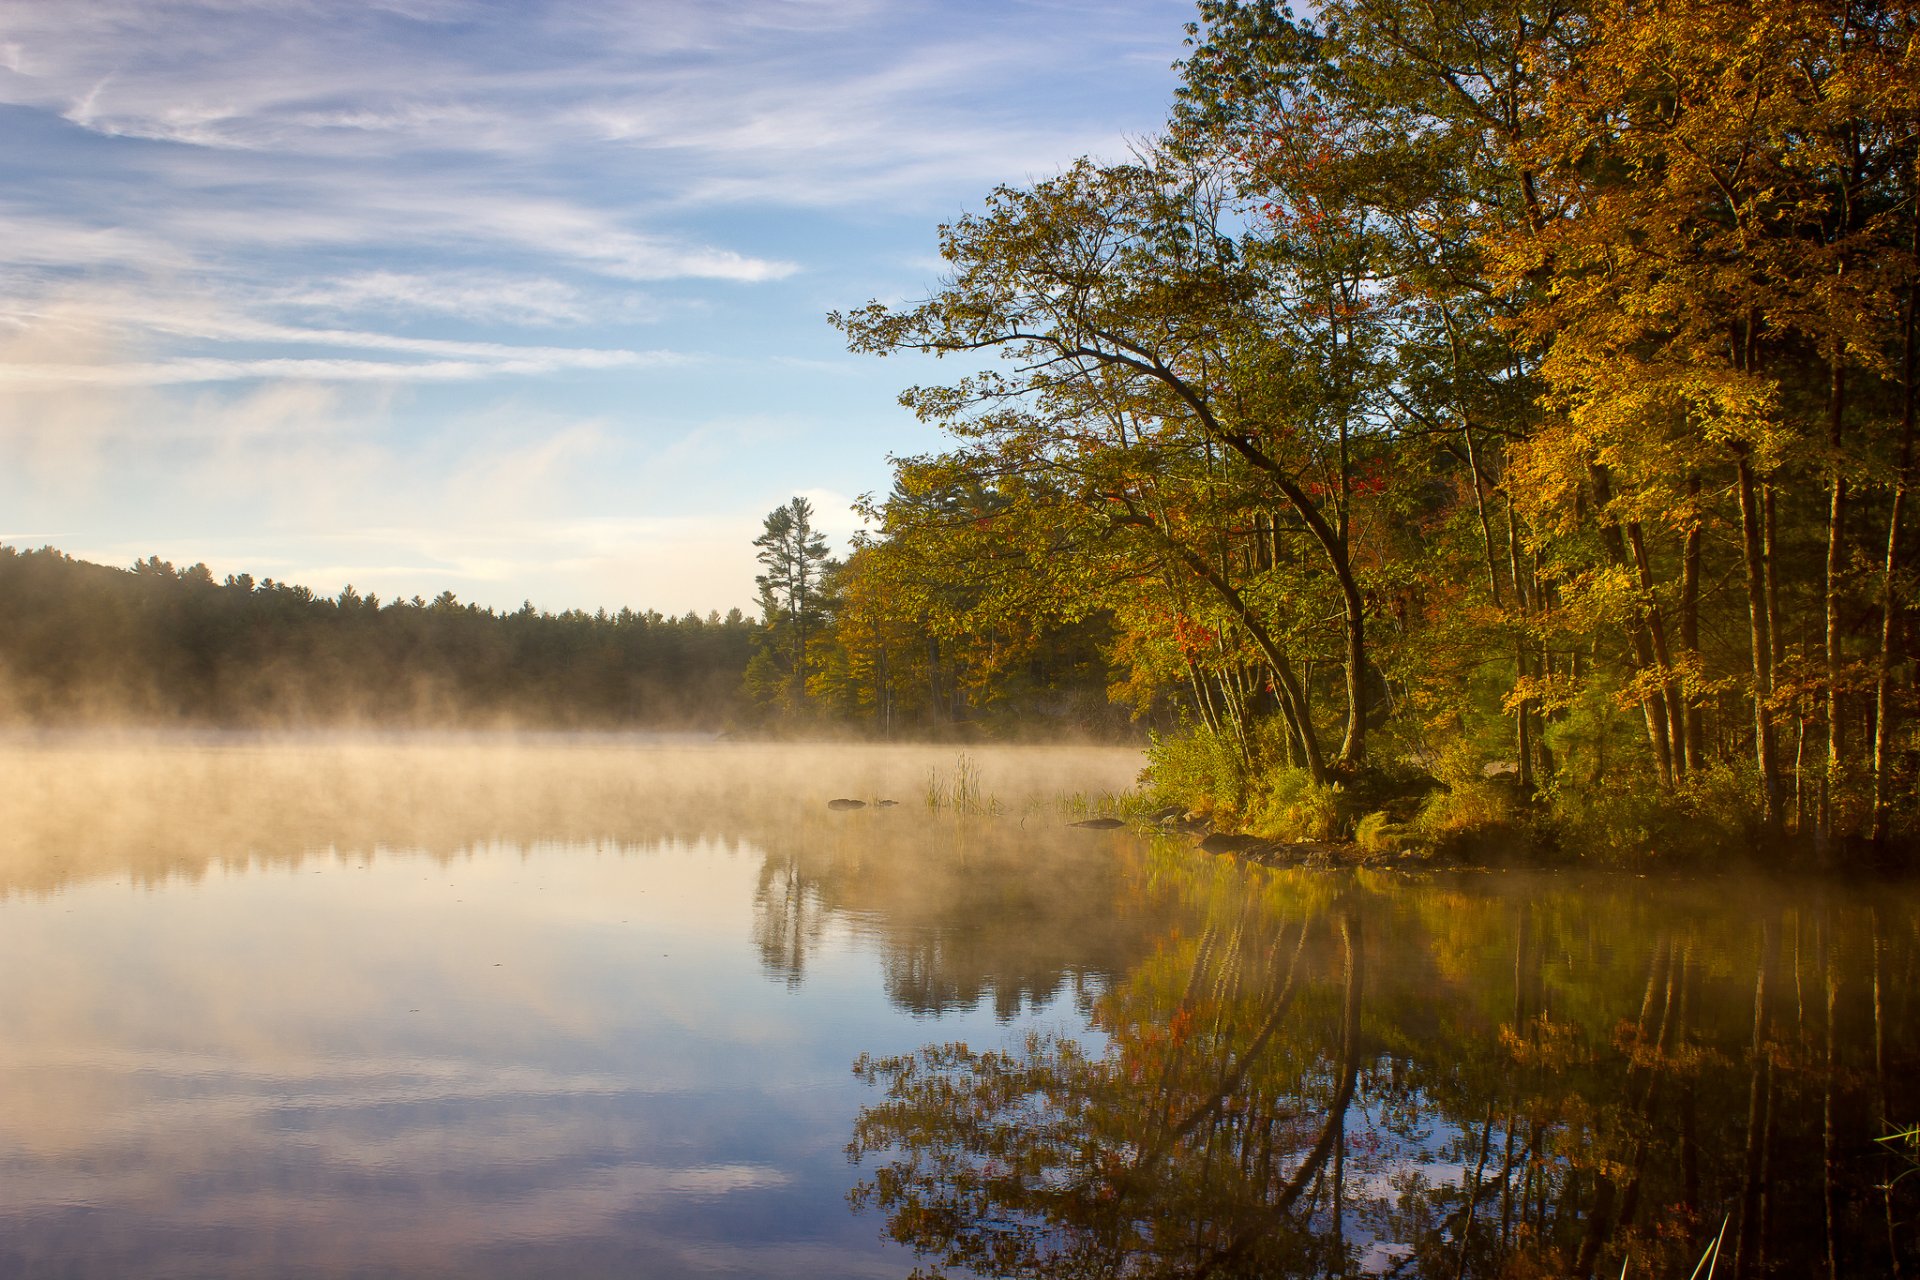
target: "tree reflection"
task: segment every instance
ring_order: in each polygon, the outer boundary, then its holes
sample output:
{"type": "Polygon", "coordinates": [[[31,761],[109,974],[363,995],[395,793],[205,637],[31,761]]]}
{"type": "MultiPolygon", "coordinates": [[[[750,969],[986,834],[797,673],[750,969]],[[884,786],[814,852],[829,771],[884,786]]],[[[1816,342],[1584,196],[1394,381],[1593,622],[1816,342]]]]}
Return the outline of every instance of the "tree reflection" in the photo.
{"type": "Polygon", "coordinates": [[[1322,1200],[1358,1074],[1362,946],[1353,920],[1343,914],[1336,927],[1341,957],[1332,1011],[1321,984],[1302,974],[1312,922],[1259,939],[1242,924],[1169,947],[1126,988],[1097,1003],[1110,1042],[1098,1055],[1071,1038],[1035,1035],[1021,1053],[975,1052],[957,1043],[858,1064],[857,1071],[886,1090],[886,1100],[862,1112],[850,1151],[856,1159],[885,1151],[890,1159],[854,1195],[887,1214],[892,1237],[947,1267],[1045,1276],[1271,1274],[1277,1261],[1293,1266],[1319,1252],[1295,1206],[1322,1200]]]}
{"type": "Polygon", "coordinates": [[[855,1071],[881,1093],[858,1117],[848,1153],[867,1173],[853,1195],[927,1270],[1025,1276],[1685,1276],[1717,1240],[1719,1275],[1911,1275],[1920,1259],[1920,1178],[1893,1181],[1899,1153],[1873,1139],[1913,1120],[1915,1102],[1890,1085],[1920,1068],[1910,982],[1920,950],[1910,904],[1896,937],[1877,910],[1727,901],[1679,890],[1657,909],[1619,883],[1583,894],[1541,881],[1498,888],[1199,867],[1182,873],[1161,862],[1154,870],[1187,911],[1145,958],[1094,1000],[1085,1035],[1037,1034],[1009,1049],[937,1044],[905,1056],[860,1059],[855,1071]]]}

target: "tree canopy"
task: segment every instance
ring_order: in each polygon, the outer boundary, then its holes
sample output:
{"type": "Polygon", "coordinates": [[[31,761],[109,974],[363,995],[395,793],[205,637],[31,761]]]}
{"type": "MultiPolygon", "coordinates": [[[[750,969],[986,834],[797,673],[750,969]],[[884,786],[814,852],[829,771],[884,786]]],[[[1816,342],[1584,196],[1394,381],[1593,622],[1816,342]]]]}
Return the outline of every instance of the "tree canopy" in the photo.
{"type": "Polygon", "coordinates": [[[938,232],[949,275],[921,301],[864,305],[832,316],[855,351],[959,356],[973,373],[902,393],[905,406],[951,433],[948,452],[899,460],[895,493],[874,505],[889,554],[937,563],[976,612],[1109,619],[1115,692],[1231,743],[1245,773],[1299,768],[1317,785],[1364,790],[1383,768],[1509,772],[1519,804],[1593,816],[1595,795],[1620,786],[1669,813],[1716,807],[1755,837],[1803,837],[1822,850],[1910,831],[1915,802],[1912,532],[1904,509],[1912,464],[1920,8],[1905,2],[1670,6],[1625,0],[1453,0],[1411,8],[1381,0],[1333,0],[1303,18],[1271,0],[1204,0],[1167,130],[1122,163],[1078,162],[1051,180],[1001,188],[938,232]],[[976,511],[965,535],[936,510],[967,493],[976,511]],[[1044,609],[1002,580],[1016,563],[1044,609]]]}

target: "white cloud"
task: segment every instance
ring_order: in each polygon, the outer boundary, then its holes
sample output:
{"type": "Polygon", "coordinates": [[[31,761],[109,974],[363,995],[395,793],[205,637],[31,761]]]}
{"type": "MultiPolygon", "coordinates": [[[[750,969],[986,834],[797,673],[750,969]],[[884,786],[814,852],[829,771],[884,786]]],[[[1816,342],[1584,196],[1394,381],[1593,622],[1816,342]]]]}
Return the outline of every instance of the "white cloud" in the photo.
{"type": "Polygon", "coordinates": [[[695,357],[673,351],[551,346],[407,336],[371,330],[305,326],[264,319],[211,293],[171,292],[123,286],[94,285],[59,288],[40,298],[25,298],[0,310],[0,384],[36,386],[151,386],[258,379],[341,381],[455,381],[510,375],[543,375],[571,371],[656,368],[690,363],[695,357]],[[322,349],[329,354],[182,354],[147,359],[146,353],[164,345],[205,348],[209,345],[322,349]],[[386,358],[343,357],[338,351],[369,351],[386,358]]]}
{"type": "Polygon", "coordinates": [[[265,379],[293,379],[326,381],[437,382],[463,381],[502,375],[542,375],[565,371],[644,367],[683,360],[673,353],[571,349],[529,349],[525,355],[487,360],[382,361],[328,357],[277,357],[247,358],[185,357],[161,361],[102,364],[0,364],[0,383],[23,383],[32,385],[155,386],[265,379]]]}
{"type": "Polygon", "coordinates": [[[364,589],[429,593],[466,582],[502,603],[724,607],[752,599],[752,539],[766,510],[803,485],[834,537],[852,531],[845,493],[873,480],[821,458],[879,457],[917,424],[894,425],[891,393],[832,359],[819,313],[929,274],[901,261],[931,239],[931,224],[1000,181],[1049,174],[1085,150],[1123,151],[1124,130],[1153,127],[1167,74],[1133,59],[1175,56],[1186,0],[1103,0],[1097,6],[924,0],[364,0],[5,0],[0,37],[0,107],[13,107],[0,149],[12,179],[0,196],[0,509],[74,550],[112,547],[252,571],[277,558],[288,576],[327,588],[307,566],[371,565],[364,589]],[[1115,85],[1148,85],[1131,115],[1115,85]]]}
{"type": "Polygon", "coordinates": [[[524,278],[485,272],[449,272],[438,274],[389,271],[369,271],[310,281],[278,291],[269,297],[277,304],[337,313],[376,310],[406,314],[448,316],[468,320],[538,326],[585,323],[593,314],[593,306],[580,288],[549,278],[524,278]]]}

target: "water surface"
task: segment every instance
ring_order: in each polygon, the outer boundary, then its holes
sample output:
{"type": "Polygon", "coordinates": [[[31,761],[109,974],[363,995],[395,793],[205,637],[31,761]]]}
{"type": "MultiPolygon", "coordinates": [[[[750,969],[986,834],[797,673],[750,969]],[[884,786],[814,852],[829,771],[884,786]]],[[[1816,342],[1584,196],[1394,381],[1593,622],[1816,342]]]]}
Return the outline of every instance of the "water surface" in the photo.
{"type": "Polygon", "coordinates": [[[929,773],[948,795],[962,772],[955,749],[730,745],[620,739],[199,739],[17,741],[0,753],[0,1275],[903,1276],[915,1267],[1041,1275],[1684,1274],[1717,1238],[1720,1275],[1914,1274],[1920,1178],[1878,1134],[1917,1119],[1920,896],[1908,888],[1581,875],[1419,877],[1262,871],[1199,855],[1183,842],[1068,828],[1057,796],[1125,786],[1139,761],[1123,751],[973,750],[967,775],[999,803],[994,815],[928,810],[929,773]],[[835,796],[899,800],[897,807],[830,811],[835,796]]]}

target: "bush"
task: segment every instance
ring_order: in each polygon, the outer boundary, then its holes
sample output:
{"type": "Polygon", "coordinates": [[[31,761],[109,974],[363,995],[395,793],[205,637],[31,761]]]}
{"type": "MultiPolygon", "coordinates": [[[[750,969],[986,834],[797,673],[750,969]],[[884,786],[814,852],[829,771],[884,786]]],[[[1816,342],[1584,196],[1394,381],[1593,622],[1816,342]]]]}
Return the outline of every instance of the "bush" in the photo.
{"type": "Polygon", "coordinates": [[[1487,764],[1472,745],[1461,740],[1444,749],[1432,770],[1442,788],[1428,797],[1413,821],[1417,832],[1437,849],[1457,854],[1472,850],[1476,855],[1509,852],[1532,844],[1532,833],[1522,818],[1526,798],[1521,795],[1516,779],[1507,774],[1486,775],[1487,764]]]}
{"type": "Polygon", "coordinates": [[[1338,838],[1346,828],[1342,791],[1338,784],[1315,784],[1304,769],[1287,767],[1271,770],[1255,781],[1243,827],[1250,834],[1283,841],[1326,840],[1338,838]]]}
{"type": "Polygon", "coordinates": [[[1675,790],[1665,790],[1648,773],[1618,774],[1604,786],[1560,785],[1548,793],[1549,814],[1563,850],[1573,857],[1616,864],[1705,862],[1724,858],[1729,849],[1752,848],[1762,834],[1758,781],[1753,767],[1716,763],[1685,778],[1675,790]]]}
{"type": "Polygon", "coordinates": [[[1190,728],[1179,734],[1150,733],[1146,752],[1148,763],[1141,779],[1145,790],[1158,805],[1178,804],[1187,809],[1206,813],[1223,812],[1235,815],[1244,809],[1247,796],[1247,767],[1234,741],[1204,728],[1190,728]]]}

